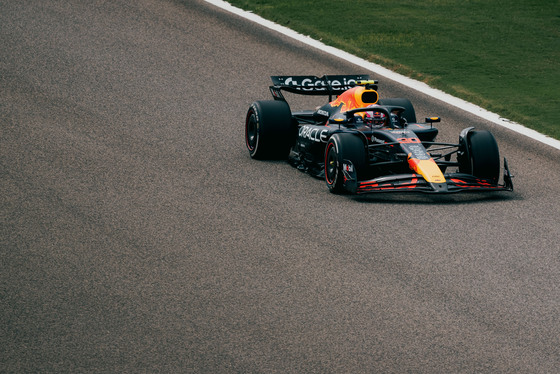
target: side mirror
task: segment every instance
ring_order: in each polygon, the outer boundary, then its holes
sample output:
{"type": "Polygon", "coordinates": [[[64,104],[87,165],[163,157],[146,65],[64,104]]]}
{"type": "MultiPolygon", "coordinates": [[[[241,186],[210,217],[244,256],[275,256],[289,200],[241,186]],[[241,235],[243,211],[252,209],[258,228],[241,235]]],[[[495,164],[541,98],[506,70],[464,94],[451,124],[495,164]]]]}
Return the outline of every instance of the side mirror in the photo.
{"type": "Polygon", "coordinates": [[[341,114],[338,114],[329,119],[329,124],[333,124],[344,125],[349,123],[349,121],[347,117],[345,115],[341,114]]]}
{"type": "Polygon", "coordinates": [[[441,121],[440,117],[426,117],[425,120],[426,123],[436,123],[441,121]]]}

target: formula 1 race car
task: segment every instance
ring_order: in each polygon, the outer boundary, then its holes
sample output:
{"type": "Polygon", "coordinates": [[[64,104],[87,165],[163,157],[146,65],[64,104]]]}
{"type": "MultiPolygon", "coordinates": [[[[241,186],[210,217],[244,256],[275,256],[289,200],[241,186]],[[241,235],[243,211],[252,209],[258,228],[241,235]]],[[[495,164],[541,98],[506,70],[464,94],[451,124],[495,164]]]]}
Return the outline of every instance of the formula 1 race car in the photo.
{"type": "Polygon", "coordinates": [[[469,127],[460,132],[458,144],[435,142],[438,131],[432,124],[440,122],[440,117],[428,117],[421,123],[417,121],[415,111],[410,101],[403,98],[378,98],[377,83],[366,75],[336,75],[323,77],[307,76],[271,76],[273,84],[270,88],[274,100],[252,102],[247,113],[245,127],[246,144],[251,157],[255,159],[286,159],[294,166],[316,177],[324,178],[330,192],[358,194],[380,192],[407,192],[450,193],[462,191],[513,191],[512,179],[507,162],[504,157],[503,184],[499,183],[501,166],[497,142],[490,132],[469,127]],[[329,97],[328,103],[313,110],[292,112],[282,92],[305,95],[323,95],[329,97]]]}

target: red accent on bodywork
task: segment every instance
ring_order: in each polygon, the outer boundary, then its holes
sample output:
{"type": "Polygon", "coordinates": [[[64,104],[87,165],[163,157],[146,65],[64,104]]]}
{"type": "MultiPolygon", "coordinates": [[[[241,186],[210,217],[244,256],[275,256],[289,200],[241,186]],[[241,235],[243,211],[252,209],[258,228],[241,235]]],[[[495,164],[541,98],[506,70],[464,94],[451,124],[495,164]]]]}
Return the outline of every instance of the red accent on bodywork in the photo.
{"type": "Polygon", "coordinates": [[[453,177],[450,181],[455,184],[461,186],[471,188],[499,188],[499,186],[496,186],[483,180],[478,179],[476,180],[476,184],[470,183],[466,181],[460,179],[454,178],[453,177]]]}
{"type": "Polygon", "coordinates": [[[366,107],[368,105],[363,102],[361,97],[366,88],[362,86],[357,86],[347,90],[337,97],[337,99],[329,103],[331,107],[336,108],[340,107],[340,112],[344,112],[350,110],[358,108],[366,107]]]}
{"type": "Polygon", "coordinates": [[[396,140],[400,143],[421,143],[421,141],[417,138],[399,138],[396,140]]]}

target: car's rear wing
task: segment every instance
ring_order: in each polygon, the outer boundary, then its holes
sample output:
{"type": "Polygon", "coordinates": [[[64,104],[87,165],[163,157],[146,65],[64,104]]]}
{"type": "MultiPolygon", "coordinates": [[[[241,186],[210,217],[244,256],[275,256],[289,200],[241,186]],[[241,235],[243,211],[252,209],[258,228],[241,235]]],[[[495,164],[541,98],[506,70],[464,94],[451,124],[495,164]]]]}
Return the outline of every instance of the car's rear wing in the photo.
{"type": "Polygon", "coordinates": [[[285,100],[282,91],[305,95],[328,95],[331,102],[333,95],[338,95],[350,88],[360,84],[371,83],[369,75],[325,75],[321,77],[311,76],[271,76],[273,84],[270,88],[273,97],[277,100],[285,100]]]}

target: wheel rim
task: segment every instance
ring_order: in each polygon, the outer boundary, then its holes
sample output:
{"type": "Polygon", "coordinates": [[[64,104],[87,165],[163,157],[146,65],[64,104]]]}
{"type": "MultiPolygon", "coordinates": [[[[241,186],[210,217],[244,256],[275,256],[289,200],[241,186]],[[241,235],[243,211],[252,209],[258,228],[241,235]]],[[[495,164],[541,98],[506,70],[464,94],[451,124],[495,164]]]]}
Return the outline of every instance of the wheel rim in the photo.
{"type": "Polygon", "coordinates": [[[246,128],[246,138],[247,146],[251,152],[252,151],[255,150],[258,140],[258,127],[254,114],[252,114],[249,118],[246,128]]]}
{"type": "Polygon", "coordinates": [[[338,163],[336,151],[333,144],[331,143],[327,152],[327,156],[325,164],[325,168],[326,168],[325,172],[327,183],[331,185],[335,183],[338,173],[338,163]]]}

